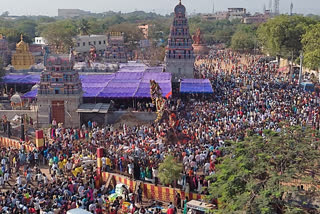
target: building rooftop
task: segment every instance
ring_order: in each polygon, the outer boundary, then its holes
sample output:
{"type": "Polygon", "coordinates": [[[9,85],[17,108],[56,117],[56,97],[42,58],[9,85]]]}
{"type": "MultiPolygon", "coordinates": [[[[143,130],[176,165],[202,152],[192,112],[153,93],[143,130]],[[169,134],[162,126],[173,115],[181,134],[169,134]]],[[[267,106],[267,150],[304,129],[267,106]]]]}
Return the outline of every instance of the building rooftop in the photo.
{"type": "Polygon", "coordinates": [[[86,104],[81,104],[76,112],[81,113],[108,113],[109,107],[110,109],[110,104],[97,103],[97,104],[92,103],[88,103],[86,104]]]}

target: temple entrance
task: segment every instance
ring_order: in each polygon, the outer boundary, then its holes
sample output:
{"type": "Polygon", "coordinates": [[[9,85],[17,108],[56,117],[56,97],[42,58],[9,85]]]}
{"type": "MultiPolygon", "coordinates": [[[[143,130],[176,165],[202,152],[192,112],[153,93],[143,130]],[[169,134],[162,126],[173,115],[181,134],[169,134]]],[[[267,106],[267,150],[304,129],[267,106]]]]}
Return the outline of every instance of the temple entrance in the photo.
{"type": "Polygon", "coordinates": [[[65,114],[64,105],[64,101],[52,101],[52,116],[51,118],[52,120],[55,119],[57,123],[63,123],[64,125],[65,121],[65,114]]]}

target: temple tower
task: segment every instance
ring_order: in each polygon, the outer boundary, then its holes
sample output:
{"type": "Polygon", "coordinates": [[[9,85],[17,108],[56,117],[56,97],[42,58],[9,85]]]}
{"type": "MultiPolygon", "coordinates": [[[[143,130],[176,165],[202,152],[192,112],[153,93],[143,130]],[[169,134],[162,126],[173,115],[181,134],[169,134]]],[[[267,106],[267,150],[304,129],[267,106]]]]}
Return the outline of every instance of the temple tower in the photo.
{"type": "Polygon", "coordinates": [[[40,85],[38,89],[37,101],[38,107],[38,124],[43,127],[48,126],[54,118],[59,123],[63,123],[65,127],[80,127],[80,117],[77,110],[82,101],[82,86],[78,72],[73,69],[74,61],[72,57],[66,55],[64,56],[49,56],[46,61],[46,68],[41,74],[40,81],[40,85]]]}
{"type": "Polygon", "coordinates": [[[20,42],[16,44],[16,52],[13,54],[11,63],[15,70],[25,70],[30,69],[30,68],[35,62],[34,56],[33,56],[29,50],[29,45],[23,41],[23,35],[21,35],[21,40],[20,42]]]}
{"type": "Polygon", "coordinates": [[[172,73],[172,82],[178,82],[182,78],[194,78],[194,64],[195,58],[192,45],[192,39],[189,30],[188,21],[186,17],[186,9],[184,5],[183,6],[181,2],[176,6],[174,10],[175,16],[170,30],[170,34],[168,40],[168,44],[166,48],[165,61],[166,71],[172,73]]]}
{"type": "Polygon", "coordinates": [[[6,38],[1,34],[0,35],[0,57],[2,60],[4,66],[7,66],[9,63],[10,58],[11,54],[10,54],[11,52],[9,51],[8,42],[6,38]]]}
{"type": "Polygon", "coordinates": [[[124,41],[124,34],[120,32],[110,32],[108,35],[108,42],[105,53],[104,52],[105,57],[105,61],[108,63],[127,63],[128,59],[127,58],[127,52],[124,41]]]}

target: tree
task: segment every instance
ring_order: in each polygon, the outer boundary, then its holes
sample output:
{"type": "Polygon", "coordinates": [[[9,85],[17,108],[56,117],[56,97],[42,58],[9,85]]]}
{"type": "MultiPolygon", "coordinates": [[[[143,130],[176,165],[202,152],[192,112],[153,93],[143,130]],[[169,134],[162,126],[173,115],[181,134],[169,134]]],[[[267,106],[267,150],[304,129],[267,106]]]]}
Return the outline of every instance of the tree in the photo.
{"type": "Polygon", "coordinates": [[[244,27],[239,27],[238,29],[232,37],[231,42],[231,47],[233,50],[240,51],[249,51],[254,49],[256,44],[256,38],[254,29],[250,27],[246,26],[244,27]]]}
{"type": "Polygon", "coordinates": [[[230,144],[223,152],[225,156],[218,160],[220,162],[216,168],[216,174],[209,177],[212,183],[209,188],[210,195],[210,199],[218,199],[219,203],[219,208],[218,213],[246,213],[259,214],[302,213],[303,205],[297,206],[291,203],[287,196],[297,191],[297,189],[284,184],[287,182],[291,182],[295,179],[299,179],[302,183],[316,184],[317,182],[313,175],[317,172],[320,161],[320,149],[319,132],[306,128],[284,126],[280,132],[276,132],[269,130],[264,130],[264,137],[255,135],[247,137],[243,142],[227,142],[230,144]],[[294,210],[299,212],[290,212],[287,210],[294,210]]]}
{"type": "Polygon", "coordinates": [[[29,36],[30,38],[34,38],[35,36],[37,24],[36,25],[35,21],[31,20],[19,20],[18,22],[17,20],[16,26],[15,28],[20,32],[24,34],[25,35],[29,36]]]}
{"type": "Polygon", "coordinates": [[[172,155],[168,155],[164,160],[159,166],[159,171],[158,175],[160,180],[162,184],[168,185],[171,184],[180,178],[180,173],[181,173],[183,168],[181,163],[178,163],[174,158],[172,155]]]}
{"type": "Polygon", "coordinates": [[[9,16],[9,12],[7,11],[6,11],[2,13],[1,16],[2,17],[8,17],[9,16]]]}
{"type": "Polygon", "coordinates": [[[88,35],[90,34],[90,30],[91,28],[87,19],[81,19],[80,23],[79,24],[79,28],[78,28],[80,35],[88,35]]]}
{"type": "Polygon", "coordinates": [[[304,53],[304,64],[310,69],[319,70],[320,64],[320,23],[313,25],[308,28],[306,34],[303,35],[302,40],[303,47],[304,53]]]}
{"type": "Polygon", "coordinates": [[[306,32],[306,28],[312,24],[316,24],[314,19],[300,16],[294,16],[282,15],[274,18],[263,24],[259,27],[257,32],[259,40],[265,52],[273,56],[284,57],[288,59],[293,57],[292,61],[293,60],[298,57],[300,52],[302,49],[302,42],[301,44],[302,35],[306,32]]]}
{"type": "Polygon", "coordinates": [[[77,30],[75,26],[75,23],[69,20],[65,20],[67,21],[60,21],[52,23],[50,23],[43,27],[41,35],[45,38],[46,38],[48,42],[53,48],[57,53],[68,53],[69,49],[74,45],[73,37],[77,35],[77,30]]]}

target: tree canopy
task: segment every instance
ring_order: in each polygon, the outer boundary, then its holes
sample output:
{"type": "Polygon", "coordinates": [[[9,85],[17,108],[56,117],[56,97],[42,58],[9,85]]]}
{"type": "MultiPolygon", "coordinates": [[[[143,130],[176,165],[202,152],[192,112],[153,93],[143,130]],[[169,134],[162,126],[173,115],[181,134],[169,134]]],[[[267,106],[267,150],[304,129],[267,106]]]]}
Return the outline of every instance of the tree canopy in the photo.
{"type": "Polygon", "coordinates": [[[73,37],[77,35],[77,29],[75,23],[72,21],[68,20],[66,21],[61,21],[47,24],[44,28],[41,34],[42,36],[46,38],[49,44],[50,45],[58,52],[67,53],[71,46],[72,48],[74,44],[73,37]]]}
{"type": "Polygon", "coordinates": [[[81,19],[79,24],[79,28],[78,28],[80,35],[89,35],[91,30],[91,27],[88,20],[86,19],[81,19]]]}
{"type": "Polygon", "coordinates": [[[231,41],[231,47],[233,50],[240,51],[250,51],[254,49],[256,45],[256,39],[255,30],[254,28],[250,26],[245,25],[243,26],[239,26],[237,30],[233,35],[231,41]]]}
{"type": "Polygon", "coordinates": [[[220,159],[216,169],[216,174],[209,177],[212,183],[209,189],[211,198],[218,199],[219,205],[218,213],[252,213],[256,214],[299,213],[303,213],[301,207],[294,206],[286,200],[286,193],[295,192],[297,188],[282,185],[295,179],[299,179],[303,183],[317,184],[314,175],[318,168],[320,161],[320,149],[319,133],[314,130],[297,127],[290,127],[286,126],[279,132],[264,130],[264,137],[255,135],[247,137],[243,142],[228,142],[229,146],[225,148],[224,152],[225,156],[220,159]],[[293,209],[295,212],[288,212],[293,209]]]}
{"type": "Polygon", "coordinates": [[[265,52],[271,55],[280,57],[291,58],[292,53],[294,55],[294,59],[298,57],[302,48],[302,35],[306,33],[307,27],[317,22],[314,19],[301,16],[295,16],[281,15],[269,20],[258,28],[257,35],[258,33],[258,38],[265,52]]]}
{"type": "Polygon", "coordinates": [[[160,180],[162,184],[166,184],[167,185],[171,184],[175,181],[180,178],[180,173],[182,172],[183,166],[182,168],[182,163],[178,163],[171,154],[164,159],[164,160],[159,166],[159,170],[158,175],[160,180]]]}
{"type": "Polygon", "coordinates": [[[319,70],[320,64],[320,23],[317,23],[317,24],[310,26],[307,31],[303,36],[302,40],[304,55],[304,63],[308,68],[312,69],[319,70]]]}

